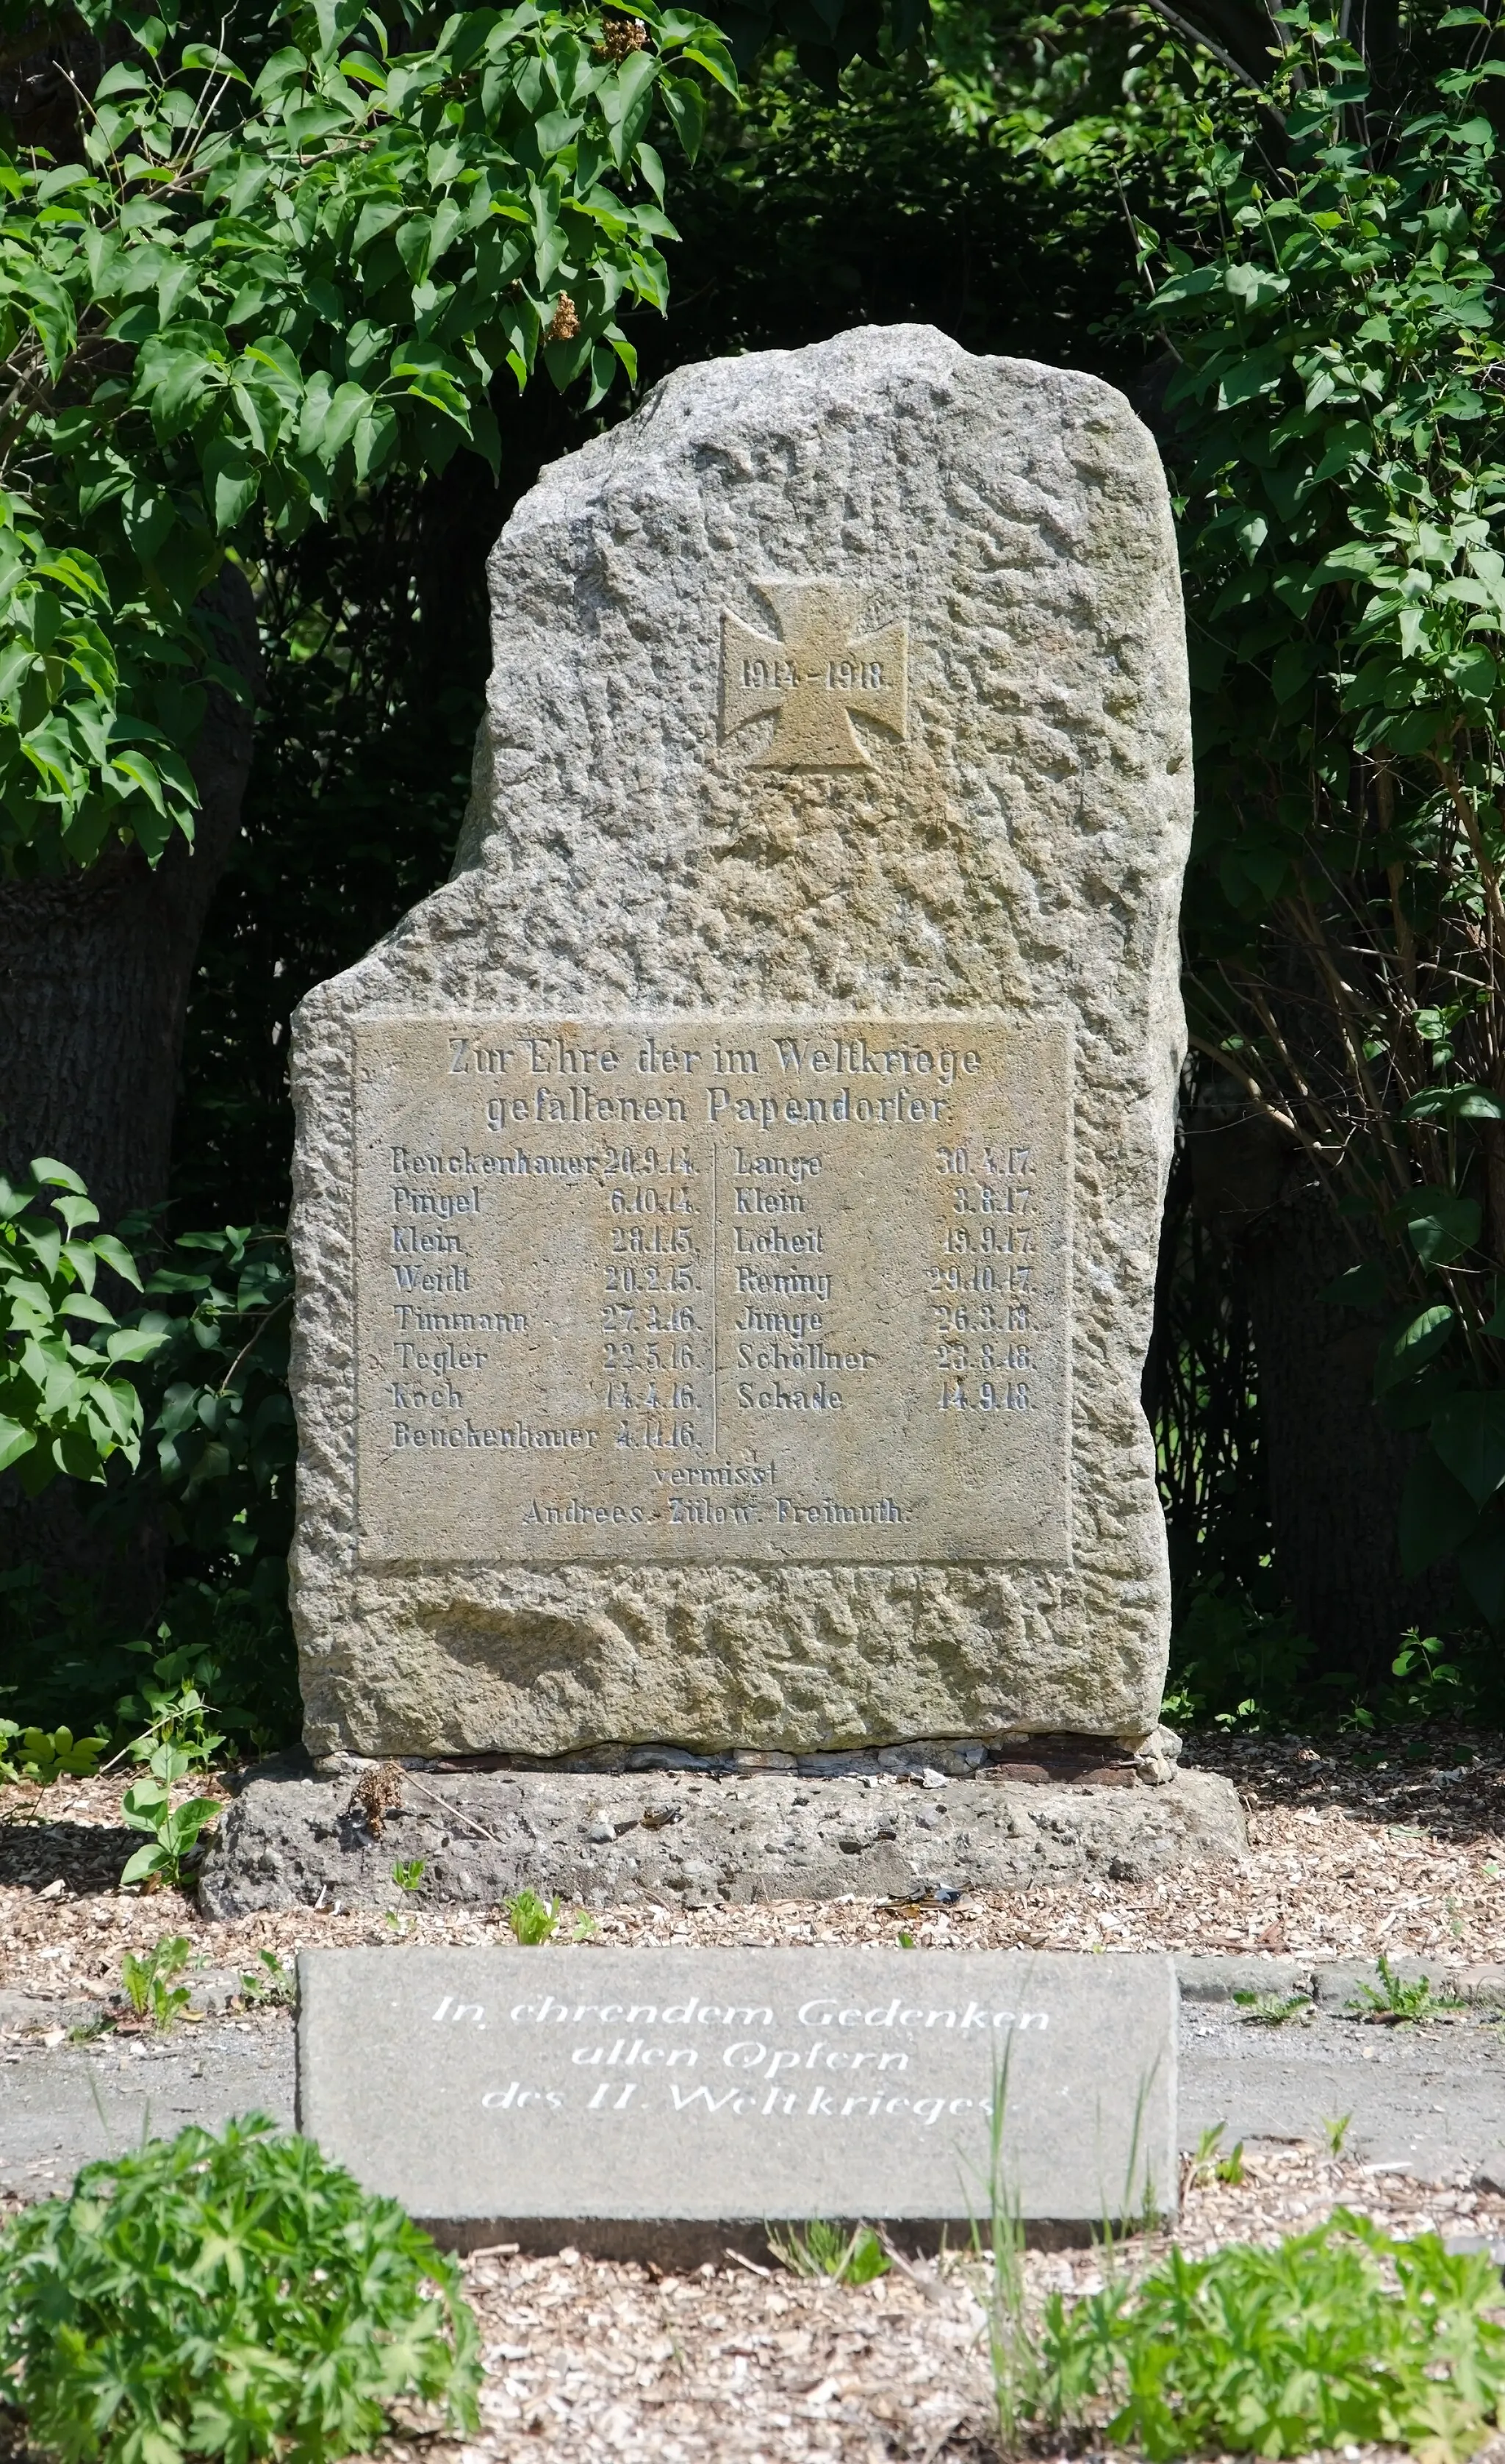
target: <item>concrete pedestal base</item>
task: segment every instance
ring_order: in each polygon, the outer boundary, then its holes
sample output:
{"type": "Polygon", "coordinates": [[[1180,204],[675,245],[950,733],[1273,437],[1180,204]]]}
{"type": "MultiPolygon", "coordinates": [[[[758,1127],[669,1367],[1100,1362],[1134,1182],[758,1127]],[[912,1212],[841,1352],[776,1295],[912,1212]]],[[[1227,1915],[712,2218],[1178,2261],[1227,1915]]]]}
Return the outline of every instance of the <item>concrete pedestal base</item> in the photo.
{"type": "Polygon", "coordinates": [[[933,1767],[819,1777],[789,1771],[453,1771],[387,1765],[317,1775],[306,1762],[287,1756],[252,1773],[222,1824],[202,1874],[200,1904],[215,1920],[301,1904],[385,1907],[439,1903],[495,1906],[521,1889],[598,1905],[646,1901],[673,1906],[839,1898],[915,1899],[1070,1882],[1095,1873],[1129,1881],[1245,1852],[1248,1833],[1234,1788],[1224,1778],[1192,1771],[1153,1788],[1120,1766],[1089,1769],[1075,1777],[948,1777],[933,1767]],[[396,1864],[423,1864],[416,1893],[405,1893],[393,1878],[396,1864]]]}

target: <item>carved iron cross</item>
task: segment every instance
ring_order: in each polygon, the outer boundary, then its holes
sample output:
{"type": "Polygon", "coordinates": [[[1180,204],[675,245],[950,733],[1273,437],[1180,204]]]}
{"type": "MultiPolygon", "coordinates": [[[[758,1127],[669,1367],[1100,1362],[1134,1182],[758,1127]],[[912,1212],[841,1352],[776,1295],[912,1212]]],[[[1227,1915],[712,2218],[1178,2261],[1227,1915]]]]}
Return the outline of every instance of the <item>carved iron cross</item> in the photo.
{"type": "Polygon", "coordinates": [[[767,582],[756,585],[772,605],[782,638],[775,640],[722,613],[720,725],[723,739],[758,717],[773,713],[777,721],[771,742],[748,766],[781,770],[831,770],[874,766],[852,724],[852,713],[877,722],[902,741],[907,736],[907,626],[901,619],[854,640],[859,592],[834,581],[767,582]]]}

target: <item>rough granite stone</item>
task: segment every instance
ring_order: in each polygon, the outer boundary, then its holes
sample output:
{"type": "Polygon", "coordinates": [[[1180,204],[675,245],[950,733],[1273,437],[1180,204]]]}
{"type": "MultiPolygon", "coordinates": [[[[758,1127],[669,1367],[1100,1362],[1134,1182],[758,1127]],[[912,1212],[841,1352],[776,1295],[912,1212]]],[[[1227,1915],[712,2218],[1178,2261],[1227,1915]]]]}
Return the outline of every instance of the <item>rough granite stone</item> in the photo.
{"type": "MultiPolygon", "coordinates": [[[[1191,809],[1184,633],[1168,502],[1153,443],[1117,392],[1088,376],[969,354],[927,327],[895,327],[678,371],[627,423],[548,470],[510,520],[491,564],[495,665],[454,875],[356,966],[310,993],[296,1017],[299,1503],[293,1587],[309,1748],[317,1753],[567,1752],[622,1739],[806,1751],[914,1737],[1076,1732],[1142,1747],[1156,1727],[1169,1626],[1167,1567],[1150,1437],[1139,1402],[1184,1028],[1177,985],[1177,911],[1191,809]],[[360,1040],[397,1053],[456,1022],[553,1021],[574,1038],[620,1023],[739,1019],[941,1023],[961,1044],[968,1018],[1070,1052],[1069,1138],[1049,1189],[1042,1279],[1059,1293],[1060,1363],[1041,1399],[1061,1415],[1065,1453],[1044,1540],[1022,1549],[979,1520],[916,1553],[831,1554],[706,1555],[525,1554],[476,1529],[469,1552],[428,1557],[363,1540],[357,1456],[390,1405],[358,1403],[358,1378],[391,1379],[391,1358],[361,1353],[356,1310],[360,1040]]],[[[895,1428],[892,1460],[916,1484],[905,1429],[895,1428]]]]}
{"type": "Polygon", "coordinates": [[[201,1873],[199,1904],[214,1921],[293,1906],[498,1905],[523,1888],[601,1906],[648,1902],[669,1906],[844,1898],[903,1899],[1102,1880],[1140,1881],[1191,1863],[1240,1856],[1248,1837],[1235,1793],[1217,1774],[1184,1772],[1163,1788],[1030,1785],[980,1779],[806,1778],[770,1771],[724,1779],[694,1772],[458,1774],[405,1771],[376,1835],[352,1790],[352,1774],[315,1780],[287,1762],[247,1781],[224,1819],[201,1873]],[[411,1898],[393,1881],[394,1864],[420,1862],[424,1873],[411,1898]]]}

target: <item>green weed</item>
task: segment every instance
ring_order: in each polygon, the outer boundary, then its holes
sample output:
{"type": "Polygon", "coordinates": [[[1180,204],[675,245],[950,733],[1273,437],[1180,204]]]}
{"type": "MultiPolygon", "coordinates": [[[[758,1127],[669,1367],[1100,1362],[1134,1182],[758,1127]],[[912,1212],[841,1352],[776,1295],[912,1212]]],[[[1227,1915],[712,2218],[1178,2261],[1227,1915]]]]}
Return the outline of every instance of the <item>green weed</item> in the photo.
{"type": "Polygon", "coordinates": [[[413,1895],[419,1890],[426,1869],[426,1860],[418,1859],[394,1862],[392,1869],[392,1880],[405,1894],[413,1895]]]}
{"type": "Polygon", "coordinates": [[[890,2271],[891,2260],[874,2230],[859,2223],[849,2235],[833,2223],[815,2219],[804,2227],[790,2227],[785,2233],[769,2233],[769,2246],[779,2260],[794,2274],[856,2285],[872,2281],[890,2271]]]}
{"type": "MultiPolygon", "coordinates": [[[[162,1887],[181,1887],[185,1881],[185,1863],[196,1848],[203,1831],[224,1811],[218,1798],[191,1798],[175,1807],[171,1804],[170,1784],[155,1776],[131,1783],[122,1800],[122,1817],[128,1827],[148,1834],[147,1842],[133,1854],[120,1875],[122,1887],[140,1881],[162,1887]]],[[[177,1758],[175,1749],[161,1749],[152,1756],[153,1764],[177,1758]]]]}
{"type": "Polygon", "coordinates": [[[1395,2023],[1424,2023],[1462,2007],[1456,1997],[1435,1993],[1427,1975],[1405,1981],[1392,1969],[1385,1954],[1381,1953],[1377,1962],[1378,1989],[1362,1983],[1345,2008],[1350,2014],[1395,2023]]]}
{"type": "Polygon", "coordinates": [[[283,1967],[277,1953],[264,1947],[257,1955],[255,1967],[240,1974],[241,1998],[254,2007],[276,2007],[291,2005],[296,1999],[296,1978],[292,1970],[283,1967]]]}
{"type": "Polygon", "coordinates": [[[1322,2118],[1320,2126],[1331,2154],[1336,2158],[1341,2156],[1353,2117],[1351,2112],[1336,2118],[1322,2118]]]}
{"type": "Polygon", "coordinates": [[[1284,1995],[1268,1991],[1237,1991],[1231,1997],[1250,2023],[1272,2027],[1283,2025],[1295,2019],[1308,2017],[1315,2007],[1310,1993],[1298,1991],[1284,1995]]]}
{"type": "Polygon", "coordinates": [[[189,1645],[158,1653],[150,1642],[137,1641],[126,1648],[151,1661],[151,1676],[139,1680],[139,1691],[123,1697],[117,1707],[122,1720],[145,1724],[124,1751],[133,1762],[145,1763],[159,1779],[176,1780],[193,1769],[207,1768],[227,1738],[207,1725],[218,1713],[208,1693],[220,1673],[207,1652],[189,1645]]]}
{"type": "Polygon", "coordinates": [[[165,2034],[188,2008],[190,1997],[188,1989],[175,1982],[188,1966],[190,1947],[188,1938],[180,1935],[162,1939],[150,1951],[140,1954],[126,1950],[122,1963],[122,1985],[137,2017],[150,2017],[154,2029],[165,2034]]]}
{"type": "Polygon", "coordinates": [[[1226,2123],[1220,2123],[1202,2131],[1190,2167],[1191,2187],[1206,2188],[1213,2179],[1234,2188],[1242,2185],[1246,2178],[1243,2141],[1238,2141],[1230,2151],[1220,2153],[1226,2123]]]}
{"type": "Polygon", "coordinates": [[[558,1903],[542,1900],[530,1889],[523,1889],[505,1903],[508,1920],[518,1944],[530,1947],[546,1943],[554,1937],[559,1922],[558,1903]]]}
{"type": "MultiPolygon", "coordinates": [[[[1004,2137],[1011,2047],[995,2072],[990,2116],[986,2255],[991,2261],[990,2285],[985,2304],[989,2359],[1000,2440],[1006,2455],[1018,2453],[1025,2425],[1049,2408],[1041,2381],[1039,2348],[1029,2313],[1024,2269],[1024,2230],[1020,2202],[1009,2190],[1004,2167],[1004,2137]]],[[[980,2257],[985,2253],[982,2232],[973,2220],[974,2248],[980,2257]]]]}
{"type": "Polygon", "coordinates": [[[0,2385],[26,2415],[33,2443],[78,2464],[174,2464],[186,2454],[241,2459],[284,2454],[309,2464],[372,2452],[395,2399],[414,2396],[444,2405],[454,2431],[475,2433],[479,2370],[476,2323],[461,2296],[458,2271],[391,2200],[371,2196],[308,2141],[281,2134],[255,2116],[214,2136],[199,2128],[83,2167],[69,2196],[30,2207],[0,2233],[0,2385]]]}
{"type": "Polygon", "coordinates": [[[1498,2272],[1484,2254],[1449,2255],[1435,2233],[1393,2242],[1363,2218],[1340,2210],[1327,2225],[1268,2250],[1234,2244],[1201,2261],[1175,2251],[1131,2289],[1119,2280],[1074,2303],[1051,2295],[1045,2304],[1039,2354],[1041,2409],[1058,2419],[1079,2413],[1087,2401],[1105,2398],[1117,2408],[1101,2435],[1138,2450],[1152,2463],[1195,2453],[1250,2453],[1273,2459],[1355,2444],[1385,2443],[1416,2449],[1432,2464],[1460,2464],[1480,2443],[1505,2394],[1505,2331],[1487,2315],[1499,2301],[1498,2272]]]}

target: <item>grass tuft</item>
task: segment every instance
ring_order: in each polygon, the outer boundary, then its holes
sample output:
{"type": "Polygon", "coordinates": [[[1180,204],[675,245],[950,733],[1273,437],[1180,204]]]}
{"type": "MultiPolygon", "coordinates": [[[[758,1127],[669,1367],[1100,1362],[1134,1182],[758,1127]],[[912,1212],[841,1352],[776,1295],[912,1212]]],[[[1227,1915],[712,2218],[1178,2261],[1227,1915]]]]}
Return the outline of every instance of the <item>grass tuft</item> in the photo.
{"type": "Polygon", "coordinates": [[[838,2226],[823,2220],[814,2220],[803,2227],[790,2226],[783,2234],[769,2231],[769,2245],[776,2257],[794,2274],[855,2285],[863,2285],[888,2273],[892,2262],[876,2232],[861,2223],[848,2235],[838,2226]]]}

